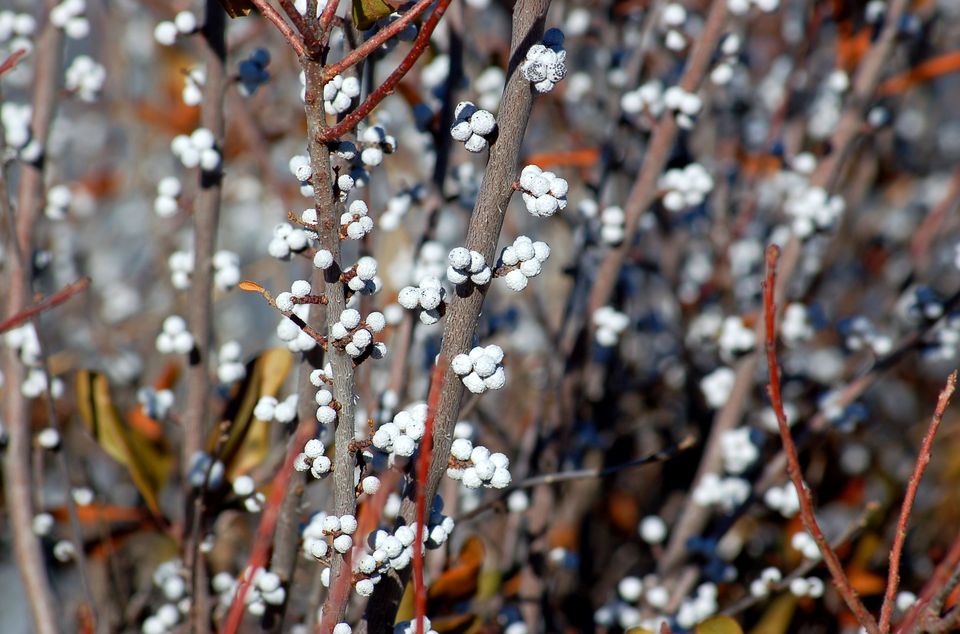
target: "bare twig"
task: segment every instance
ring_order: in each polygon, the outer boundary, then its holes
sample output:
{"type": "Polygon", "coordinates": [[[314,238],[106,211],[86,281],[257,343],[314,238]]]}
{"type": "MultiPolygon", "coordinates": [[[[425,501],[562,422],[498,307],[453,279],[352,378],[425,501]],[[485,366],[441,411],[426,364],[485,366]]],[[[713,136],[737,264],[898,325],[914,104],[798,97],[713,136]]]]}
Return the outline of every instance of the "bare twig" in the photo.
{"type": "Polygon", "coordinates": [[[251,554],[246,567],[240,577],[237,589],[220,634],[235,634],[238,630],[242,620],[245,608],[244,598],[252,582],[252,574],[255,569],[266,565],[268,554],[279,515],[282,501],[286,493],[294,471],[294,463],[306,441],[312,437],[315,429],[312,424],[300,424],[295,435],[291,439],[284,462],[272,483],[270,493],[265,504],[251,554]]]}
{"type": "Polygon", "coordinates": [[[763,288],[765,335],[765,345],[769,375],[768,390],[772,408],[776,416],[780,434],[787,460],[788,474],[798,494],[801,516],[805,529],[814,539],[831,574],[834,584],[846,604],[869,634],[876,634],[880,631],[876,621],[863,605],[845,573],[837,555],[824,536],[815,516],[811,494],[803,479],[797,452],[786,416],[780,391],[780,378],[776,355],[776,309],[774,298],[778,262],[780,255],[780,247],[771,244],[766,253],[767,273],[763,288]]]}
{"type": "Polygon", "coordinates": [[[920,593],[917,601],[910,607],[897,628],[897,632],[915,632],[914,626],[919,619],[932,617],[937,618],[948,593],[946,589],[952,576],[960,565],[960,534],[954,540],[945,556],[937,566],[920,593]]]}
{"type": "Polygon", "coordinates": [[[409,24],[419,17],[435,0],[420,0],[399,18],[375,34],[339,61],[328,65],[324,70],[324,78],[326,82],[365,59],[387,41],[402,31],[409,24]]]}
{"type": "Polygon", "coordinates": [[[41,313],[64,302],[69,299],[74,295],[87,289],[90,284],[90,278],[84,277],[66,286],[52,295],[41,300],[35,304],[0,322],[0,334],[30,320],[41,313]]]}
{"type": "MultiPolygon", "coordinates": [[[[212,172],[201,171],[199,192],[194,210],[194,264],[191,282],[188,321],[195,343],[187,372],[188,384],[184,414],[183,468],[189,471],[197,454],[201,453],[208,425],[211,382],[210,353],[213,340],[213,258],[220,212],[222,187],[222,167],[212,172]]],[[[224,66],[226,57],[226,15],[220,3],[214,0],[206,0],[203,29],[203,55],[207,64],[200,123],[213,133],[221,152],[225,132],[224,97],[227,83],[224,66]]],[[[202,633],[210,630],[209,602],[205,567],[195,560],[203,523],[202,518],[189,518],[196,507],[196,496],[203,496],[203,491],[194,491],[185,477],[188,525],[198,529],[189,534],[184,551],[184,561],[190,574],[190,586],[194,591],[191,614],[195,631],[202,633]]]]}
{"type": "Polygon", "coordinates": [[[277,11],[267,0],[250,0],[258,9],[264,17],[274,24],[296,53],[298,57],[303,57],[306,53],[304,41],[277,11]]]}
{"type": "Polygon", "coordinates": [[[895,596],[899,585],[899,568],[904,542],[906,538],[907,526],[922,476],[930,460],[933,441],[956,386],[957,374],[956,369],[948,378],[945,386],[941,392],[933,415],[926,433],[902,504],[895,537],[889,556],[890,561],[886,591],[881,611],[880,631],[884,633],[889,631],[895,596]]]}
{"type": "Polygon", "coordinates": [[[438,0],[436,7],[421,27],[411,49],[393,72],[354,110],[347,115],[337,124],[328,128],[321,128],[317,133],[317,141],[325,143],[336,139],[349,132],[389,95],[393,93],[400,80],[406,75],[426,49],[429,44],[430,37],[452,0],[438,0]]]}
{"type": "Polygon", "coordinates": [[[318,35],[318,40],[321,47],[326,47],[336,12],[341,0],[327,0],[322,13],[317,21],[314,17],[318,0],[308,0],[308,12],[307,19],[316,21],[316,27],[318,35]],[[311,12],[311,5],[313,9],[311,12]]]}
{"type": "Polygon", "coordinates": [[[413,558],[416,634],[423,634],[427,603],[427,591],[424,579],[424,560],[423,543],[428,499],[427,494],[427,478],[431,463],[434,417],[443,385],[443,380],[447,365],[442,356],[437,362],[433,370],[428,403],[428,409],[424,434],[417,461],[416,514],[416,528],[413,558]]]}
{"type": "MultiPolygon", "coordinates": [[[[32,530],[33,511],[31,473],[31,436],[27,402],[20,389],[24,379],[24,369],[16,350],[8,348],[3,352],[5,381],[3,412],[9,438],[3,461],[5,498],[16,563],[30,610],[34,631],[38,634],[54,634],[59,631],[58,615],[62,613],[53,597],[39,540],[32,530]]],[[[34,44],[36,52],[32,100],[33,108],[31,128],[35,141],[43,147],[46,143],[56,105],[62,46],[62,32],[47,19],[34,44]]],[[[9,239],[17,242],[22,254],[32,251],[34,225],[42,205],[43,167],[40,162],[32,164],[21,163],[15,225],[9,228],[9,239]]],[[[17,315],[26,308],[32,283],[31,273],[26,262],[19,262],[15,258],[6,264],[5,313],[8,318],[17,315]]],[[[2,174],[0,192],[5,206],[9,207],[6,174],[2,174]]],[[[43,4],[47,13],[55,3],[49,0],[43,4]]]]}
{"type": "Polygon", "coordinates": [[[511,495],[514,491],[528,489],[533,487],[577,480],[600,478],[606,477],[622,471],[646,465],[663,462],[670,459],[692,447],[696,444],[696,439],[693,435],[685,437],[678,443],[646,456],[624,463],[602,468],[587,468],[529,477],[518,483],[503,490],[491,501],[483,504],[456,519],[457,522],[471,519],[485,512],[511,495]]]}

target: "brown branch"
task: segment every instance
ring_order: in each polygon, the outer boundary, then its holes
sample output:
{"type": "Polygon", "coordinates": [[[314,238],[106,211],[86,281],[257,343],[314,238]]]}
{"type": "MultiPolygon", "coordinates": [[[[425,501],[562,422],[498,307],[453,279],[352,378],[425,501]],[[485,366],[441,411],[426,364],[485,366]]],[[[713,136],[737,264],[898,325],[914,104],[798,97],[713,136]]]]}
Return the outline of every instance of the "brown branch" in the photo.
{"type": "Polygon", "coordinates": [[[316,47],[318,43],[314,35],[313,30],[306,17],[297,10],[292,0],[278,0],[281,7],[301,35],[307,49],[316,47]]]}
{"type": "Polygon", "coordinates": [[[890,563],[886,591],[882,607],[879,626],[882,633],[889,631],[895,596],[899,585],[899,567],[907,531],[907,526],[922,476],[930,460],[933,441],[956,386],[957,374],[956,369],[948,378],[945,386],[941,392],[933,415],[926,433],[902,504],[895,537],[889,557],[890,563]]]}
{"type": "Polygon", "coordinates": [[[308,0],[308,12],[307,19],[316,21],[316,27],[318,34],[318,40],[321,47],[326,47],[334,19],[340,0],[327,0],[323,11],[318,20],[314,19],[316,4],[317,0],[308,0]],[[310,6],[314,7],[312,16],[310,6]]]}
{"type": "MultiPolygon", "coordinates": [[[[194,235],[194,266],[189,293],[188,323],[195,345],[187,372],[188,386],[185,405],[182,462],[185,473],[192,466],[194,457],[201,452],[208,431],[211,384],[210,352],[213,341],[213,262],[221,205],[222,183],[222,166],[212,172],[200,171],[200,188],[193,213],[194,235]]],[[[201,125],[212,132],[222,156],[222,144],[225,137],[224,101],[227,83],[225,68],[226,50],[226,15],[218,0],[207,0],[202,31],[203,48],[206,70],[201,115],[201,125]]],[[[202,634],[210,631],[210,606],[206,566],[202,563],[197,549],[204,525],[203,504],[197,505],[197,498],[203,496],[203,491],[194,489],[184,477],[187,526],[193,527],[184,546],[184,561],[189,574],[189,586],[194,590],[190,613],[193,630],[202,634]],[[190,517],[198,509],[202,517],[190,517]]]]}
{"type": "MultiPolygon", "coordinates": [[[[510,61],[498,119],[499,134],[496,142],[491,146],[489,158],[469,225],[465,242],[467,248],[480,252],[489,263],[493,261],[502,223],[513,192],[510,185],[516,178],[519,152],[531,111],[533,99],[532,87],[518,69],[529,47],[541,40],[549,0],[520,0],[514,8],[510,61]]],[[[465,387],[452,370],[447,369],[434,423],[434,446],[426,498],[432,499],[446,470],[446,460],[453,440],[452,433],[465,387]]],[[[473,288],[463,296],[457,295],[448,306],[440,354],[444,358],[449,359],[468,350],[472,342],[487,288],[473,288]]],[[[368,632],[386,632],[391,625],[409,570],[386,575],[377,586],[368,606],[365,625],[368,632]]],[[[403,501],[401,515],[407,524],[415,520],[415,504],[408,498],[403,501]]]]}
{"type": "Polygon", "coordinates": [[[804,482],[797,452],[786,416],[780,391],[780,378],[776,355],[776,308],[774,297],[780,248],[772,244],[766,251],[767,274],[763,287],[763,298],[765,333],[765,345],[769,376],[768,391],[772,408],[776,416],[780,434],[787,460],[787,471],[799,497],[801,518],[806,531],[813,537],[831,574],[834,584],[846,604],[869,634],[876,634],[880,631],[875,620],[864,607],[846,575],[837,555],[824,536],[815,516],[811,492],[804,482]]]}
{"type": "MultiPolygon", "coordinates": [[[[55,634],[60,631],[57,617],[62,613],[53,596],[39,539],[31,530],[34,511],[32,496],[34,489],[31,480],[31,433],[27,402],[20,389],[24,379],[24,368],[15,349],[7,348],[3,353],[5,384],[3,399],[3,414],[9,438],[3,461],[3,482],[9,527],[13,543],[12,549],[29,608],[34,630],[37,634],[55,634]]],[[[34,140],[45,148],[56,106],[58,82],[61,75],[62,31],[46,19],[35,43],[35,61],[32,97],[33,112],[30,124],[34,140]]],[[[23,254],[30,253],[33,248],[33,229],[42,205],[43,166],[42,162],[33,164],[21,163],[20,168],[16,221],[10,224],[8,237],[23,254]]],[[[33,279],[26,259],[13,258],[6,264],[7,274],[4,290],[6,317],[14,317],[26,308],[33,279]]],[[[0,195],[8,219],[12,217],[6,174],[0,175],[0,195]]],[[[44,3],[46,13],[54,4],[49,1],[44,3]]]]}
{"type": "Polygon", "coordinates": [[[267,564],[267,557],[279,516],[281,504],[295,470],[294,463],[305,443],[313,436],[315,428],[309,424],[298,425],[297,434],[291,438],[284,463],[273,480],[270,493],[265,504],[251,554],[238,583],[237,589],[220,634],[234,634],[238,631],[246,607],[244,599],[252,581],[252,571],[267,564]]]}
{"type": "MultiPolygon", "coordinates": [[[[321,63],[303,57],[302,62],[306,81],[305,102],[314,194],[314,203],[318,220],[318,247],[329,251],[333,257],[334,264],[323,272],[327,302],[325,330],[329,330],[339,319],[347,301],[344,285],[340,283],[341,241],[338,234],[340,206],[334,196],[334,185],[332,181],[330,151],[326,144],[317,140],[323,131],[325,116],[322,96],[323,84],[321,63]]],[[[330,345],[327,356],[333,372],[333,398],[342,405],[337,417],[335,435],[335,460],[333,478],[334,500],[334,513],[339,516],[356,514],[356,500],[353,477],[356,457],[349,449],[354,437],[354,399],[355,381],[353,360],[342,350],[330,345]]],[[[330,594],[324,607],[322,629],[328,632],[343,619],[349,592],[342,596],[330,594]]],[[[332,559],[330,585],[335,588],[340,578],[348,579],[351,575],[348,557],[334,552],[332,559]]]]}
{"type": "Polygon", "coordinates": [[[960,567],[960,534],[954,540],[946,555],[937,566],[921,592],[918,599],[910,608],[897,628],[897,632],[913,632],[916,621],[921,617],[921,613],[927,612],[927,616],[938,617],[947,593],[945,590],[953,573],[960,567]]]}
{"type": "Polygon", "coordinates": [[[264,17],[274,24],[296,53],[298,57],[303,57],[306,53],[304,41],[283,18],[276,9],[265,0],[249,0],[254,4],[264,17]]]}
{"type": "Polygon", "coordinates": [[[339,61],[328,65],[324,70],[324,78],[326,82],[362,61],[387,41],[399,33],[409,24],[418,17],[432,4],[435,0],[420,0],[402,16],[379,31],[339,61]]]}
{"type": "Polygon", "coordinates": [[[90,278],[84,277],[70,284],[53,294],[41,300],[35,304],[0,322],[0,333],[12,329],[33,318],[41,313],[66,301],[74,295],[87,289],[90,284],[90,278]]]}
{"type": "Polygon", "coordinates": [[[429,44],[430,37],[452,0],[438,0],[437,6],[421,27],[417,37],[414,41],[412,48],[392,73],[354,110],[347,115],[337,124],[328,128],[322,128],[318,131],[316,141],[324,143],[337,139],[350,131],[389,95],[393,93],[400,80],[406,75],[426,49],[429,44]]]}

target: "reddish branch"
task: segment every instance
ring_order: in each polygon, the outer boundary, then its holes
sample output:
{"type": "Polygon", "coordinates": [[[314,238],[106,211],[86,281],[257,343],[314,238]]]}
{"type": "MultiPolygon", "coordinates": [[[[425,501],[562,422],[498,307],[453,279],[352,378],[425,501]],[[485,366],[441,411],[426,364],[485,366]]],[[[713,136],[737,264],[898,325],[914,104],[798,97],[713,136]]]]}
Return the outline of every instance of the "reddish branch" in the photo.
{"type": "Polygon", "coordinates": [[[914,625],[924,611],[933,616],[938,616],[944,598],[942,591],[948,583],[952,575],[960,564],[960,535],[954,541],[947,554],[937,566],[933,574],[922,590],[918,599],[909,609],[897,629],[900,632],[909,632],[914,631],[914,625]]]}
{"type": "Polygon", "coordinates": [[[895,537],[889,558],[890,563],[886,591],[882,607],[879,627],[881,632],[885,633],[889,631],[895,596],[899,585],[899,566],[907,530],[907,526],[922,476],[930,460],[933,441],[956,386],[957,371],[954,371],[948,378],[945,386],[939,395],[938,402],[926,433],[902,504],[895,537]]]}
{"type": "Polygon", "coordinates": [[[397,67],[377,89],[368,96],[359,106],[336,125],[328,128],[323,128],[318,132],[316,140],[323,143],[329,142],[342,136],[350,131],[389,95],[393,93],[398,83],[410,70],[429,44],[430,37],[452,0],[439,0],[435,9],[423,24],[417,37],[414,41],[413,46],[406,56],[397,67]]]}
{"type": "Polygon", "coordinates": [[[266,0],[251,0],[264,17],[273,23],[291,46],[299,57],[303,57],[306,53],[304,41],[284,19],[277,10],[272,7],[266,0]]]}
{"type": "Polygon", "coordinates": [[[316,46],[317,42],[313,36],[313,32],[305,16],[298,11],[292,0],[278,0],[281,7],[297,29],[302,37],[304,42],[308,48],[316,46]]]}
{"type": "Polygon", "coordinates": [[[88,288],[90,284],[90,278],[84,277],[79,280],[66,286],[60,290],[30,307],[0,322],[0,333],[10,330],[31,319],[37,315],[68,300],[74,295],[88,288]]]}
{"type": "Polygon", "coordinates": [[[266,565],[268,553],[279,514],[281,504],[294,471],[294,463],[304,444],[314,435],[315,425],[308,421],[299,426],[296,434],[290,442],[287,455],[279,472],[274,479],[263,511],[252,551],[246,567],[240,578],[237,590],[220,634],[236,634],[241,623],[245,606],[245,597],[252,582],[252,574],[255,569],[266,565]]]}
{"type": "MultiPolygon", "coordinates": [[[[325,46],[328,40],[330,32],[337,9],[341,0],[327,0],[326,4],[318,22],[317,26],[319,33],[319,41],[321,46],[325,46]]],[[[310,13],[309,6],[314,4],[313,0],[312,2],[308,2],[308,19],[313,19],[310,13]]]]}
{"type": "Polygon", "coordinates": [[[328,65],[324,70],[324,79],[328,80],[348,69],[365,59],[387,41],[398,34],[409,24],[418,17],[432,4],[434,0],[420,0],[401,17],[376,33],[338,62],[328,65]]]}
{"type": "Polygon", "coordinates": [[[787,460],[787,472],[798,494],[801,516],[805,529],[814,539],[830,572],[834,584],[846,604],[869,634],[876,634],[880,632],[876,621],[863,605],[845,573],[837,555],[823,534],[814,513],[812,495],[803,480],[798,456],[784,410],[780,389],[780,379],[776,356],[776,307],[774,297],[780,249],[778,245],[771,245],[766,252],[767,273],[763,288],[763,300],[765,324],[765,344],[769,375],[768,391],[772,408],[777,419],[780,434],[787,460]]]}
{"type": "Polygon", "coordinates": [[[416,529],[413,565],[415,604],[416,634],[423,634],[426,614],[427,593],[424,581],[423,568],[424,561],[423,540],[426,518],[428,479],[431,461],[433,424],[443,385],[446,364],[442,356],[435,365],[432,375],[424,437],[419,452],[417,468],[416,503],[416,529]]]}

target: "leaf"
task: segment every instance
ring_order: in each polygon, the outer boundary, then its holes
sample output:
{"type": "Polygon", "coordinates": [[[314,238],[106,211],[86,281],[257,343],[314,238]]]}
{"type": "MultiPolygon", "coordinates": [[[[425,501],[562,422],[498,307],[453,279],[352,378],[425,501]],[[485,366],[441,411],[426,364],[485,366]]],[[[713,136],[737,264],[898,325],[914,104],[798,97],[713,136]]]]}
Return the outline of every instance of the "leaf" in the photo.
{"type": "MultiPolygon", "coordinates": [[[[353,22],[359,30],[367,30],[372,27],[376,21],[386,17],[396,11],[396,8],[384,0],[352,0],[352,14],[353,22]]],[[[398,2],[397,7],[401,6],[403,2],[398,2]]]]}
{"type": "Polygon", "coordinates": [[[695,627],[695,634],[743,634],[743,631],[737,622],[732,618],[728,616],[716,616],[707,619],[695,627]]]}
{"type": "Polygon", "coordinates": [[[157,502],[157,495],[167,480],[172,464],[172,456],[164,441],[154,442],[130,426],[122,419],[112,401],[106,377],[99,373],[83,370],[77,376],[77,400],[81,418],[97,443],[115,460],[126,467],[152,514],[161,517],[157,502]]]}
{"type": "MultiPolygon", "coordinates": [[[[223,419],[231,421],[228,437],[218,456],[225,466],[227,480],[231,481],[261,463],[269,448],[269,432],[272,422],[256,420],[253,416],[253,410],[262,396],[276,396],[293,366],[293,356],[287,348],[273,348],[266,351],[248,364],[247,377],[241,385],[236,396],[228,405],[223,419]]],[[[208,450],[212,453],[216,447],[220,431],[214,428],[208,441],[208,450]]]]}
{"type": "Polygon", "coordinates": [[[430,586],[428,590],[428,599],[432,602],[438,602],[452,603],[472,597],[478,588],[479,574],[485,555],[485,548],[481,539],[475,536],[470,536],[465,542],[458,556],[456,563],[443,572],[430,586]]]}
{"type": "Polygon", "coordinates": [[[785,593],[772,601],[757,624],[751,629],[750,634],[785,634],[788,630],[790,624],[796,607],[796,598],[790,593],[785,593]]]}
{"type": "Polygon", "coordinates": [[[235,18],[245,16],[252,10],[253,6],[250,0],[219,0],[222,7],[231,18],[235,18]]]}
{"type": "Polygon", "coordinates": [[[264,289],[263,287],[255,282],[248,280],[244,280],[238,283],[238,288],[243,291],[252,292],[263,293],[264,289]]]}

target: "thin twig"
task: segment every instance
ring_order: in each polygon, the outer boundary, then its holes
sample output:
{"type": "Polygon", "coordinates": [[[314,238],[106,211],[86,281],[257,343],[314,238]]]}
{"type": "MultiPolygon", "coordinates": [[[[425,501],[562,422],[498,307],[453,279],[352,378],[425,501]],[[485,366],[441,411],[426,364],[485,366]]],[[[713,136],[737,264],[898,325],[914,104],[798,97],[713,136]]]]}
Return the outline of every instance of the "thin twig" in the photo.
{"type": "Polygon", "coordinates": [[[767,274],[763,287],[763,297],[765,332],[765,345],[769,376],[768,390],[772,408],[777,419],[780,434],[787,460],[787,471],[799,497],[801,518],[806,531],[812,536],[818,547],[830,572],[835,586],[849,608],[869,634],[877,634],[879,630],[875,619],[867,611],[847,577],[836,553],[825,538],[814,513],[812,496],[803,479],[798,456],[784,409],[780,389],[780,378],[776,355],[776,306],[774,300],[778,260],[780,256],[780,247],[772,244],[766,251],[767,274]]]}
{"type": "Polygon", "coordinates": [[[25,322],[30,320],[41,313],[66,301],[74,295],[87,289],[90,284],[90,278],[84,277],[70,284],[53,294],[41,300],[32,306],[27,308],[12,316],[0,322],[0,333],[2,333],[16,327],[25,322]]]}
{"type": "Polygon", "coordinates": [[[317,134],[317,141],[324,143],[329,142],[338,138],[349,132],[389,95],[393,93],[400,80],[406,75],[426,49],[429,44],[430,37],[452,0],[438,0],[436,7],[421,27],[411,49],[397,67],[358,107],[347,115],[337,124],[328,128],[322,128],[317,134]]]}
{"type": "MultiPolygon", "coordinates": [[[[183,469],[189,470],[202,449],[208,429],[211,383],[211,349],[213,341],[213,263],[221,205],[222,183],[222,167],[210,172],[201,169],[199,177],[200,187],[193,216],[194,232],[194,263],[189,295],[188,324],[195,343],[187,372],[188,384],[184,414],[183,469]]],[[[201,115],[201,124],[213,133],[221,153],[225,130],[224,99],[227,82],[224,66],[226,57],[226,15],[218,0],[206,0],[202,44],[206,68],[201,115]]],[[[204,506],[196,504],[204,492],[195,490],[185,476],[184,481],[186,525],[192,527],[184,546],[184,562],[190,574],[189,583],[194,592],[190,611],[193,631],[202,634],[210,631],[210,606],[206,567],[198,559],[198,547],[205,519],[190,517],[198,509],[203,512],[204,506]]]]}
{"type": "Polygon", "coordinates": [[[415,602],[416,634],[424,634],[424,620],[426,616],[427,592],[424,579],[424,563],[423,540],[426,520],[427,494],[427,477],[430,470],[432,447],[434,418],[442,389],[446,366],[444,359],[440,356],[433,370],[429,396],[425,430],[417,462],[416,511],[416,528],[413,557],[414,592],[415,602]]]}
{"type": "Polygon", "coordinates": [[[945,556],[937,566],[922,590],[919,594],[918,600],[909,608],[897,628],[897,632],[912,632],[916,621],[920,618],[922,613],[926,612],[926,616],[938,617],[947,593],[944,591],[952,575],[960,565],[960,534],[954,540],[945,556]]]}
{"type": "MultiPolygon", "coordinates": [[[[31,472],[31,433],[27,402],[20,389],[24,379],[24,369],[16,350],[8,348],[3,352],[5,384],[3,400],[3,415],[9,439],[3,459],[3,482],[8,520],[13,543],[13,552],[31,615],[34,631],[38,634],[56,634],[59,630],[58,617],[61,613],[53,596],[39,539],[32,531],[33,512],[31,472]]],[[[33,110],[30,127],[35,141],[42,147],[46,145],[57,101],[58,81],[61,76],[62,31],[49,20],[49,12],[55,4],[52,0],[44,2],[45,17],[42,28],[34,44],[36,53],[32,97],[33,110]]],[[[15,225],[9,227],[9,239],[17,242],[23,253],[32,253],[34,224],[42,207],[43,166],[41,162],[21,163],[15,225]]],[[[27,307],[33,276],[27,262],[18,262],[14,259],[6,264],[5,313],[8,318],[18,314],[27,307]]],[[[10,204],[6,174],[0,174],[0,192],[6,209],[10,204]]]]}
{"type": "Polygon", "coordinates": [[[889,631],[895,596],[899,586],[899,568],[904,542],[906,538],[907,526],[922,476],[930,460],[933,441],[956,386],[957,374],[956,369],[948,378],[945,386],[941,392],[933,415],[926,433],[902,504],[895,537],[889,557],[890,561],[886,591],[882,607],[879,626],[882,633],[889,631]]]}
{"type": "Polygon", "coordinates": [[[401,32],[409,24],[423,13],[436,0],[420,0],[399,18],[372,36],[340,60],[325,67],[324,72],[324,80],[328,81],[337,75],[352,67],[365,59],[387,41],[401,32]]]}
{"type": "Polygon", "coordinates": [[[284,19],[274,7],[265,0],[250,0],[258,9],[264,17],[274,24],[296,53],[298,57],[303,57],[306,53],[304,41],[284,19]]]}
{"type": "Polygon", "coordinates": [[[692,447],[696,444],[696,438],[690,435],[685,437],[679,442],[666,448],[646,456],[623,463],[602,468],[590,468],[573,470],[550,474],[544,474],[530,477],[501,491],[495,498],[455,519],[457,523],[474,518],[490,509],[510,496],[513,492],[540,486],[585,479],[602,478],[630,469],[646,465],[663,462],[670,459],[692,447]]]}
{"type": "MultiPolygon", "coordinates": [[[[326,0],[325,8],[317,21],[317,26],[318,40],[321,47],[326,47],[333,22],[340,0],[326,0]]],[[[313,18],[310,11],[309,5],[316,7],[316,0],[308,0],[308,20],[313,18]]]]}
{"type": "Polygon", "coordinates": [[[314,425],[303,424],[298,427],[296,435],[291,438],[284,462],[272,482],[270,492],[264,507],[249,560],[240,577],[237,590],[222,628],[219,634],[235,634],[240,626],[246,605],[244,599],[252,582],[252,573],[256,568],[265,566],[273,535],[279,516],[280,508],[294,471],[294,463],[303,446],[314,434],[314,425]]]}
{"type": "Polygon", "coordinates": [[[281,7],[299,32],[307,49],[316,47],[317,43],[313,31],[305,16],[298,11],[292,0],[278,0],[281,7]]]}

